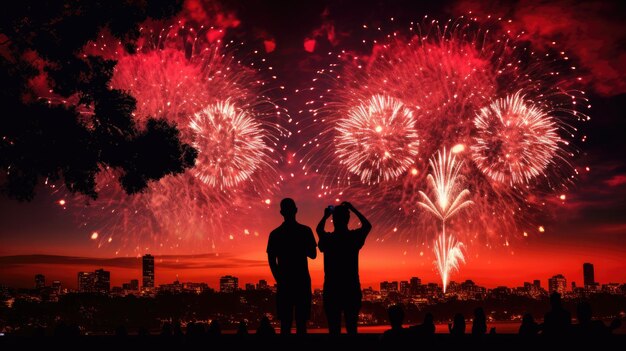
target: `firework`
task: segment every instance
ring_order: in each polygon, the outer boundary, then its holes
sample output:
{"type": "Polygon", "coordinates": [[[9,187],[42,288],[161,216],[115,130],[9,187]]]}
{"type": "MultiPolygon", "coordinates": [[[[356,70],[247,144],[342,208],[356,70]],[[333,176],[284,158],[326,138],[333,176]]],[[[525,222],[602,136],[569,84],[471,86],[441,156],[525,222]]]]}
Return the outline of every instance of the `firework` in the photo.
{"type": "Polygon", "coordinates": [[[461,189],[460,182],[460,171],[463,166],[463,162],[458,162],[452,151],[447,153],[444,147],[443,153],[439,151],[428,161],[433,171],[427,177],[428,182],[434,194],[435,201],[431,200],[424,192],[420,191],[423,201],[417,204],[426,209],[440,219],[442,229],[441,233],[434,243],[434,251],[436,259],[436,265],[442,280],[443,290],[445,294],[451,273],[459,268],[459,262],[464,262],[464,257],[462,251],[463,243],[459,242],[451,235],[446,235],[446,221],[460,210],[474,203],[467,199],[470,192],[466,189],[461,189]]]}
{"type": "Polygon", "coordinates": [[[92,48],[96,53],[118,60],[111,83],[112,88],[128,91],[138,101],[134,119],[140,126],[150,117],[162,118],[176,125],[184,142],[192,144],[198,151],[195,167],[180,175],[166,177],[151,183],[144,192],[128,197],[117,183],[118,174],[111,170],[103,170],[97,179],[98,201],[87,201],[82,197],[71,202],[78,206],[87,203],[81,210],[81,221],[86,230],[97,231],[99,235],[97,241],[100,246],[111,245],[125,251],[134,249],[139,252],[170,248],[189,247],[193,250],[204,250],[208,247],[215,247],[216,243],[254,233],[259,218],[251,214],[267,207],[266,202],[281,180],[277,170],[280,159],[278,140],[286,135],[280,124],[281,110],[264,95],[266,84],[257,71],[245,66],[228,53],[230,44],[203,40],[206,28],[196,31],[176,25],[161,30],[144,29],[140,46],[135,54],[128,54],[114,42],[103,39],[92,48]]]}
{"type": "Polygon", "coordinates": [[[555,158],[558,151],[561,140],[557,132],[558,128],[555,122],[542,110],[524,101],[524,97],[519,92],[495,101],[478,112],[474,122],[477,131],[475,141],[471,146],[473,159],[482,172],[495,181],[513,184],[518,183],[527,183],[537,176],[542,175],[555,158]]]}
{"type": "Polygon", "coordinates": [[[388,96],[374,95],[368,100],[350,110],[346,118],[339,121],[336,127],[337,134],[334,141],[337,155],[341,163],[345,165],[349,171],[359,176],[363,183],[372,184],[394,179],[403,174],[413,164],[418,151],[419,140],[415,127],[415,121],[412,111],[401,102],[388,96]]]}
{"type": "Polygon", "coordinates": [[[189,124],[190,128],[196,133],[193,144],[198,152],[199,157],[193,170],[194,175],[209,186],[221,189],[233,187],[249,179],[269,158],[268,155],[273,151],[265,144],[262,127],[245,111],[238,110],[230,101],[220,101],[194,114],[189,124]]]}
{"type": "Polygon", "coordinates": [[[365,38],[362,42],[368,51],[360,55],[345,49],[329,67],[321,70],[312,88],[301,91],[311,95],[307,105],[312,116],[308,127],[303,127],[298,132],[310,138],[302,144],[299,161],[305,174],[316,173],[324,183],[317,188],[317,197],[362,199],[387,236],[399,236],[404,241],[426,246],[430,239],[413,233],[433,233],[432,222],[416,204],[423,200],[421,191],[428,182],[428,157],[447,146],[464,165],[458,170],[471,194],[474,205],[471,219],[461,214],[453,220],[465,222],[456,234],[466,243],[479,242],[489,247],[506,245],[511,237],[538,228],[540,220],[549,214],[546,198],[564,192],[574,180],[576,169],[570,164],[577,151],[572,145],[578,131],[571,123],[585,121],[589,118],[578,110],[588,104],[583,92],[572,89],[576,78],[564,73],[567,61],[566,53],[536,51],[517,36],[502,32],[499,22],[480,25],[474,20],[462,19],[441,24],[436,21],[411,25],[408,31],[395,31],[381,39],[382,28],[364,26],[365,38]],[[376,164],[369,160],[384,161],[379,151],[365,147],[364,134],[345,133],[354,131],[351,111],[360,111],[367,117],[367,107],[376,95],[403,104],[405,117],[411,112],[414,121],[410,132],[412,142],[420,148],[401,148],[404,158],[393,158],[393,164],[376,164]],[[508,125],[497,125],[497,113],[507,113],[508,125]],[[525,148],[523,153],[512,152],[517,148],[525,148]],[[497,148],[491,146],[500,142],[503,147],[497,148]]]}
{"type": "Polygon", "coordinates": [[[436,259],[436,266],[442,280],[443,290],[445,294],[450,277],[453,272],[458,270],[460,263],[465,263],[464,255],[462,250],[464,245],[452,237],[451,235],[446,237],[446,234],[442,232],[434,243],[434,251],[436,259]]]}

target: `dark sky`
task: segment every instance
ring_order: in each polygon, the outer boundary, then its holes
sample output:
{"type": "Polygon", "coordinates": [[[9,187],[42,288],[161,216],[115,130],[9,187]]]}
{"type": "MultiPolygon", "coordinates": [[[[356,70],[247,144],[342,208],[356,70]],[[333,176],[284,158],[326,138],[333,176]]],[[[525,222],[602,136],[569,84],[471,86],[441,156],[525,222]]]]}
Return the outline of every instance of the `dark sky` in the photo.
{"type": "MultiPolygon", "coordinates": [[[[540,1],[503,2],[455,1],[426,3],[417,1],[187,1],[181,18],[203,21],[225,29],[225,39],[236,38],[245,41],[244,50],[265,50],[265,57],[286,89],[273,91],[277,99],[284,93],[290,97],[284,104],[294,118],[301,118],[297,111],[302,110],[306,99],[293,92],[309,85],[316,70],[328,64],[327,52],[345,50],[368,54],[360,43],[359,30],[362,24],[381,25],[393,17],[396,24],[421,21],[425,15],[444,20],[468,14],[500,16],[514,20],[507,28],[526,31],[525,39],[539,47],[556,40],[579,67],[583,85],[591,104],[591,121],[582,126],[588,141],[576,145],[581,152],[573,162],[582,169],[588,167],[567,194],[567,201],[555,207],[555,218],[544,235],[518,241],[505,249],[472,248],[468,262],[453,279],[457,280],[472,279],[483,285],[518,284],[533,279],[545,279],[554,274],[563,273],[571,280],[582,281],[582,263],[590,261],[596,264],[596,277],[601,283],[626,281],[624,258],[626,251],[626,120],[624,112],[626,105],[626,27],[619,18],[626,11],[620,2],[593,2],[559,1],[547,3],[540,1]]],[[[73,286],[76,271],[104,266],[113,270],[112,282],[116,285],[139,276],[137,250],[124,250],[111,246],[99,247],[96,241],[90,239],[91,231],[82,226],[81,218],[70,208],[65,210],[58,203],[60,197],[42,186],[35,200],[29,203],[19,203],[3,197],[0,202],[0,284],[29,286],[35,273],[41,272],[53,279],[60,279],[73,286]]],[[[170,282],[178,273],[185,280],[200,280],[215,284],[217,275],[235,274],[247,281],[271,276],[264,262],[264,252],[268,230],[280,222],[275,206],[281,196],[300,196],[300,220],[314,227],[326,200],[317,200],[301,189],[303,177],[296,166],[285,164],[281,172],[286,175],[294,173],[272,199],[272,204],[259,214],[268,220],[258,229],[260,235],[238,240],[227,240],[214,250],[163,249],[156,255],[167,255],[157,262],[157,283],[170,282]]],[[[423,254],[399,241],[375,242],[373,238],[362,254],[362,280],[365,286],[386,279],[405,279],[417,275],[428,281],[438,281],[430,253],[423,254]]],[[[322,262],[318,259],[311,266],[315,286],[321,285],[322,262]]],[[[288,147],[295,150],[301,142],[296,136],[288,147]]]]}

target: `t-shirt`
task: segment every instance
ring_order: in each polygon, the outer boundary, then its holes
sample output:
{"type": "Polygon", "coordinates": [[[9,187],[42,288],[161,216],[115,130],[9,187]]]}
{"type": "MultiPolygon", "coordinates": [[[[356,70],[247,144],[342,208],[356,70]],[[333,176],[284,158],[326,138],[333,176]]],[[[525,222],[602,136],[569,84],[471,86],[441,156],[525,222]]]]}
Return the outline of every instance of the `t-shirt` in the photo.
{"type": "Polygon", "coordinates": [[[292,223],[283,222],[280,226],[271,232],[268,239],[267,254],[276,256],[279,269],[279,279],[285,284],[296,283],[310,281],[310,277],[308,267],[307,253],[316,249],[316,241],[312,231],[309,227],[296,222],[292,223]]]}
{"type": "Polygon", "coordinates": [[[332,233],[320,232],[319,250],[324,253],[324,270],[326,282],[359,283],[359,276],[358,257],[359,251],[363,246],[366,238],[369,231],[362,227],[357,229],[340,232],[336,231],[332,233]]]}

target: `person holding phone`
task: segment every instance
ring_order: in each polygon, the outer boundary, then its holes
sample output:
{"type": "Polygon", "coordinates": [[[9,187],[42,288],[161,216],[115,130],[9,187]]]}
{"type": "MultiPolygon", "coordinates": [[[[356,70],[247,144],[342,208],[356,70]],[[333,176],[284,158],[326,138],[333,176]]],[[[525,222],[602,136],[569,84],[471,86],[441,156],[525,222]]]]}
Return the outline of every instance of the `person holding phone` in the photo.
{"type": "Polygon", "coordinates": [[[369,221],[349,202],[344,202],[337,206],[329,206],[324,210],[324,214],[316,229],[319,238],[318,245],[320,250],[324,255],[324,284],[323,297],[324,307],[328,322],[330,335],[339,335],[341,331],[341,315],[343,311],[347,333],[353,335],[357,333],[358,314],[361,307],[362,296],[358,269],[358,256],[372,227],[369,221]],[[351,212],[355,213],[361,224],[360,228],[349,230],[348,225],[351,212]],[[326,232],[325,227],[327,219],[332,216],[334,229],[332,233],[326,232]]]}

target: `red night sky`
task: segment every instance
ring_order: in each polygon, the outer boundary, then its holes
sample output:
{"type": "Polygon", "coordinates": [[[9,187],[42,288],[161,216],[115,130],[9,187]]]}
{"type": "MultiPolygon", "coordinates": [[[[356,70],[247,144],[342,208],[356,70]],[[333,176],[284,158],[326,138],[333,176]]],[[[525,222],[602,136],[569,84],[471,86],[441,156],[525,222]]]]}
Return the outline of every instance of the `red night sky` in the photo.
{"type": "MultiPolygon", "coordinates": [[[[541,1],[515,2],[510,3],[461,1],[437,5],[414,4],[409,1],[400,1],[388,6],[373,2],[347,1],[340,5],[325,2],[283,5],[252,1],[248,5],[201,1],[187,1],[181,17],[204,21],[224,30],[217,35],[233,36],[264,50],[287,94],[307,84],[300,76],[300,71],[311,71],[321,66],[326,52],[350,48],[352,31],[364,22],[397,15],[397,22],[409,17],[421,18],[426,14],[446,19],[471,12],[511,18],[510,30],[524,30],[529,41],[539,47],[555,40],[578,62],[591,106],[591,121],[584,125],[587,141],[578,145],[581,152],[574,160],[575,165],[584,170],[562,200],[555,194],[549,204],[551,217],[542,224],[546,231],[529,231],[527,236],[511,234],[508,244],[489,247],[484,243],[474,243],[465,250],[467,263],[451,276],[454,281],[470,279],[483,286],[518,286],[538,278],[545,287],[548,277],[561,273],[570,281],[582,284],[582,263],[593,262],[598,283],[626,282],[626,170],[624,159],[626,149],[624,109],[626,105],[626,53],[620,45],[626,37],[626,26],[614,15],[622,13],[617,3],[563,1],[547,4],[541,1]]],[[[272,281],[265,253],[269,232],[282,222],[277,206],[282,197],[294,197],[299,207],[298,221],[314,228],[327,205],[336,202],[334,198],[318,197],[315,188],[319,182],[315,177],[304,175],[297,163],[287,158],[278,171],[285,179],[269,204],[257,207],[253,215],[261,220],[252,227],[243,226],[231,237],[221,233],[213,248],[208,244],[196,245],[195,241],[163,246],[147,239],[134,247],[99,245],[99,241],[89,239],[94,229],[83,225],[69,197],[65,206],[58,204],[62,197],[42,185],[33,201],[24,203],[0,197],[0,284],[18,287],[32,287],[35,273],[43,273],[48,281],[61,280],[64,286],[76,288],[76,272],[104,268],[111,271],[111,285],[116,286],[141,276],[141,253],[156,255],[156,284],[170,283],[178,277],[181,281],[207,282],[212,288],[217,286],[219,276],[229,274],[240,277],[240,284],[266,279],[272,281]]],[[[424,245],[404,239],[419,237],[418,229],[405,226],[392,233],[373,222],[374,228],[361,252],[360,271],[362,285],[377,288],[381,280],[407,280],[415,275],[426,282],[440,282],[431,250],[424,245]]],[[[309,261],[314,288],[321,288],[323,281],[323,258],[309,261]]],[[[294,119],[304,118],[296,112],[307,102],[296,96],[291,96],[284,105],[294,119]]],[[[287,150],[296,151],[302,142],[296,136],[287,145],[287,150]]],[[[348,199],[367,216],[362,198],[348,199]]]]}

